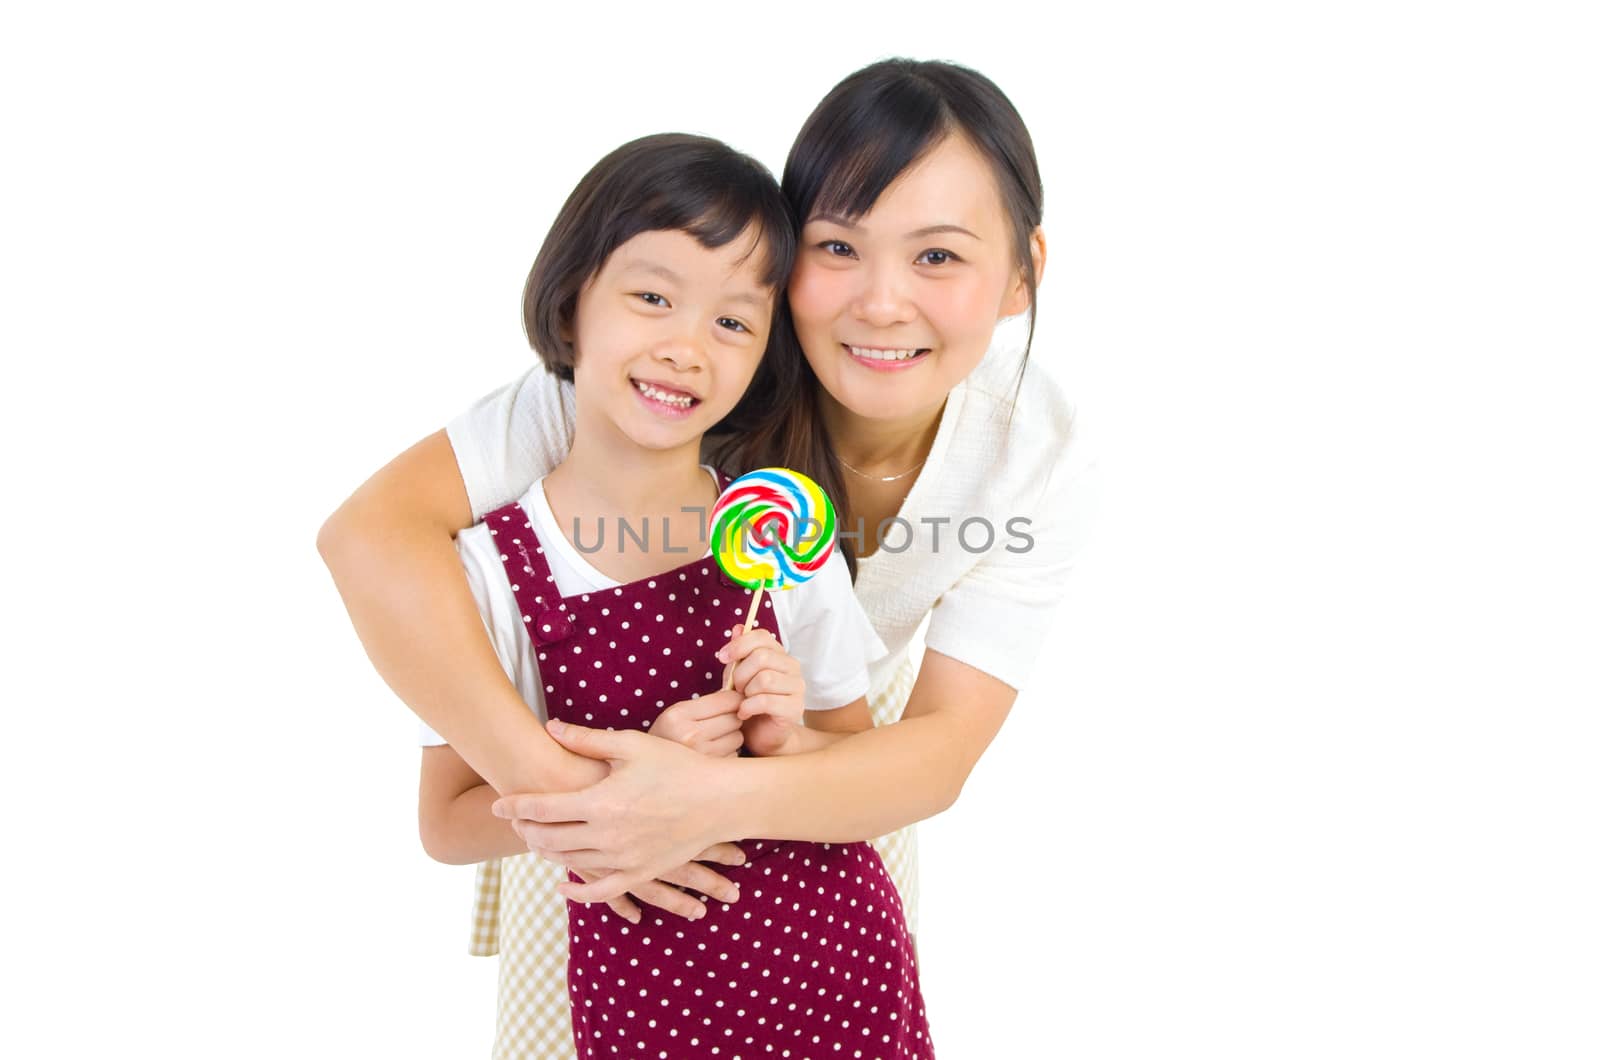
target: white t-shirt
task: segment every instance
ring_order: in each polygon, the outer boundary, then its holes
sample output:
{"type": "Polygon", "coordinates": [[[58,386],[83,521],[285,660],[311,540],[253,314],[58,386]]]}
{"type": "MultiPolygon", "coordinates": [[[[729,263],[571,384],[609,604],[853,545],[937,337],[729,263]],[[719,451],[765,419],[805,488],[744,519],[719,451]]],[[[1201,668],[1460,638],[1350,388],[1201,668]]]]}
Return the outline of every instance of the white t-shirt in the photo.
{"type": "MultiPolygon", "coordinates": [[[[950,393],[928,458],[898,514],[910,527],[894,529],[877,553],[860,561],[854,592],[890,654],[870,666],[873,694],[886,686],[903,660],[918,626],[932,611],[926,645],[1020,689],[1035,661],[1092,517],[1096,475],[1073,409],[1058,386],[1037,363],[1023,368],[1020,351],[1003,328],[977,368],[950,393]]],[[[477,518],[514,498],[563,459],[571,446],[574,402],[571,386],[536,365],[521,379],[482,398],[446,428],[477,518]]]]}
{"type": "MultiPolygon", "coordinates": [[[[806,707],[810,710],[831,710],[847,705],[868,692],[868,665],[888,654],[854,596],[845,559],[836,551],[812,579],[795,588],[769,594],[785,648],[800,664],[806,687],[806,707]]],[[[548,720],[533,647],[504,569],[500,549],[482,522],[457,536],[457,545],[475,601],[499,660],[519,692],[541,720],[548,720]]],[[[531,521],[562,596],[596,593],[622,584],[598,571],[560,530],[539,479],[518,501],[531,521]]],[[[432,746],[448,742],[424,724],[420,727],[420,743],[432,746]]],[[[721,644],[706,646],[709,654],[721,644]]]]}

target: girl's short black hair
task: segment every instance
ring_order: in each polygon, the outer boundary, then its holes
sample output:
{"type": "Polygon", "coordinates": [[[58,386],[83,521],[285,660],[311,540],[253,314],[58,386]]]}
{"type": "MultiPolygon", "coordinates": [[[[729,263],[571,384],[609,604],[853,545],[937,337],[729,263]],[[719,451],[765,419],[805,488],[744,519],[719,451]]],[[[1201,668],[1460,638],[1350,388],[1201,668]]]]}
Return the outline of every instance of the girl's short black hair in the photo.
{"type": "Polygon", "coordinates": [[[793,265],[796,242],[795,225],[775,178],[762,164],[710,137],[671,133],[648,136],[626,143],[600,160],[582,179],[565,202],[538,253],[523,291],[523,318],[527,338],[548,369],[570,382],[576,357],[570,338],[579,292],[618,247],[640,233],[662,230],[683,230],[709,249],[725,246],[754,225],[760,239],[752,252],[763,254],[762,284],[780,292],[793,265]]]}

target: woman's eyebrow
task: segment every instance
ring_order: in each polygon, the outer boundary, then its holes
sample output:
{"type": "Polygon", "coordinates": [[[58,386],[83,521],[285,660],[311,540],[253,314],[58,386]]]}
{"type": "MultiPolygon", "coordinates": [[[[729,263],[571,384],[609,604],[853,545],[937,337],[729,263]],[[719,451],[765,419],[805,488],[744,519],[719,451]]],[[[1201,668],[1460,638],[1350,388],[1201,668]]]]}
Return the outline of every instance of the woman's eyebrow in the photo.
{"type": "Polygon", "coordinates": [[[807,223],[827,223],[854,230],[859,230],[859,225],[841,215],[829,213],[820,213],[812,216],[807,223]]]}
{"type": "Polygon", "coordinates": [[[981,238],[971,231],[961,226],[953,224],[938,224],[918,229],[907,234],[906,239],[917,239],[936,234],[956,233],[965,235],[975,240],[981,241],[981,238]]]}

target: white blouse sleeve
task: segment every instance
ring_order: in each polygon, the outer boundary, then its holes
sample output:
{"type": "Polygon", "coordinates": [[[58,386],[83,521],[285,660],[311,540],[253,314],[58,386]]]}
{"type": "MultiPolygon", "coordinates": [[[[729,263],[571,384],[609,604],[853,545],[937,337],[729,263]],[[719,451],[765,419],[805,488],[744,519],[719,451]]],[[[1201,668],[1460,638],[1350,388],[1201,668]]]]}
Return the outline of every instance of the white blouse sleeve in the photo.
{"type": "MultiPolygon", "coordinates": [[[[537,699],[531,705],[542,721],[544,715],[541,686],[537,679],[536,666],[526,648],[526,635],[521,627],[520,612],[500,561],[498,549],[482,523],[457,534],[456,544],[475,603],[499,662],[512,682],[527,700],[531,687],[537,699]]],[[[424,746],[444,745],[449,742],[419,719],[419,743],[424,746]]]]}
{"type": "Polygon", "coordinates": [[[481,398],[447,425],[446,429],[476,520],[523,495],[534,481],[548,474],[570,451],[575,421],[574,388],[537,364],[521,378],[481,398]]]}
{"type": "Polygon", "coordinates": [[[868,693],[867,665],[889,654],[856,597],[844,557],[837,550],[810,581],[791,589],[774,594],[774,608],[783,608],[779,615],[786,650],[800,663],[806,686],[806,709],[825,710],[841,708],[868,693]]]}
{"type": "Polygon", "coordinates": [[[1080,439],[1074,439],[1057,459],[1025,524],[1015,524],[1018,532],[1009,538],[1002,527],[1001,540],[934,604],[925,646],[994,676],[1014,689],[1021,689],[1041,649],[1053,612],[1064,594],[1064,586],[1089,529],[1097,499],[1098,476],[1095,463],[1080,439]]]}

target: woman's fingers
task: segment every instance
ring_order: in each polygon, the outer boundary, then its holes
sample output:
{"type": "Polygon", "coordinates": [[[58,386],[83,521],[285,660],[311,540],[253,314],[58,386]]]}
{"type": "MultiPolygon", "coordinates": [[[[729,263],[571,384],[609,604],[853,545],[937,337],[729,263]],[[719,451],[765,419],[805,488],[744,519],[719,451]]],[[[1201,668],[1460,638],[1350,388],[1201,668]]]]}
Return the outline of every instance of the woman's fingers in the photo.
{"type": "MultiPolygon", "coordinates": [[[[628,895],[625,894],[610,900],[606,903],[615,913],[631,923],[636,924],[640,923],[642,919],[641,911],[628,895]]],[[[591,882],[604,873],[588,873],[579,871],[574,873],[586,882],[591,882]]]]}
{"type": "Polygon", "coordinates": [[[726,903],[736,902],[739,897],[739,887],[719,873],[703,865],[692,862],[662,876],[661,880],[696,891],[726,903]]]}
{"type": "Polygon", "coordinates": [[[737,844],[724,842],[716,844],[706,849],[696,856],[693,860],[697,862],[711,862],[725,865],[736,866],[744,864],[747,860],[743,850],[737,844]]]}
{"type": "MultiPolygon", "coordinates": [[[[634,888],[632,892],[633,896],[657,909],[692,920],[697,920],[706,915],[705,906],[700,900],[663,881],[647,881],[634,888]]],[[[636,924],[640,921],[635,919],[630,921],[636,924]]]]}
{"type": "Polygon", "coordinates": [[[543,848],[530,848],[530,852],[546,861],[563,866],[581,874],[585,871],[596,873],[615,869],[599,851],[589,849],[565,851],[556,851],[543,848]]]}
{"type": "Polygon", "coordinates": [[[598,830],[588,824],[542,824],[537,822],[519,819],[512,822],[512,828],[523,840],[530,850],[543,850],[558,854],[572,851],[593,849],[598,846],[594,840],[598,830]]]}
{"type": "Polygon", "coordinates": [[[594,881],[582,884],[575,884],[570,881],[559,884],[557,890],[567,899],[582,903],[605,902],[628,892],[648,881],[648,879],[634,879],[635,873],[616,872],[594,881]]]}

